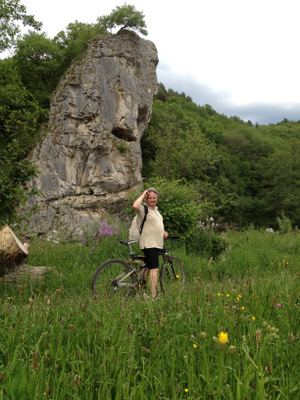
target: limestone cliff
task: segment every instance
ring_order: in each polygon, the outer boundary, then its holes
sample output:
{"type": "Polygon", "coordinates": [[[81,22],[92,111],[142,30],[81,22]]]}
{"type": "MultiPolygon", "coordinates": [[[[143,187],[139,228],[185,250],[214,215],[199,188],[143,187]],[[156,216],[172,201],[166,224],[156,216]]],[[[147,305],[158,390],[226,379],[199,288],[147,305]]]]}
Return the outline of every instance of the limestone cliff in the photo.
{"type": "Polygon", "coordinates": [[[26,207],[27,209],[37,203],[39,209],[30,219],[30,228],[39,233],[45,233],[51,230],[64,228],[72,235],[79,236],[84,227],[97,223],[107,214],[120,215],[129,193],[135,191],[141,183],[141,158],[140,139],[150,119],[153,97],[157,90],[156,67],[158,63],[157,51],[154,44],[141,38],[133,32],[122,30],[115,36],[99,36],[90,42],[86,53],[80,62],[74,64],[60,82],[51,100],[49,124],[49,130],[32,153],[31,160],[41,173],[31,182],[31,186],[42,191],[44,197],[36,196],[32,197],[26,207]]]}

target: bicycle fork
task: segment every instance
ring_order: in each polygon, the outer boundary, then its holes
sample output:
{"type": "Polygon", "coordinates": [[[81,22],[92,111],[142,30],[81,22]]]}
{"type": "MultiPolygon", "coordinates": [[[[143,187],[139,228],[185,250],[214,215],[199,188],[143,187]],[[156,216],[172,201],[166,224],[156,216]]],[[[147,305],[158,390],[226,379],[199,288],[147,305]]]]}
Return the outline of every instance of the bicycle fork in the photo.
{"type": "Polygon", "coordinates": [[[180,275],[176,274],[175,270],[174,269],[172,256],[171,258],[167,253],[164,258],[164,262],[166,265],[165,270],[166,268],[166,273],[169,277],[169,279],[172,275],[174,278],[175,279],[180,279],[180,275]]]}

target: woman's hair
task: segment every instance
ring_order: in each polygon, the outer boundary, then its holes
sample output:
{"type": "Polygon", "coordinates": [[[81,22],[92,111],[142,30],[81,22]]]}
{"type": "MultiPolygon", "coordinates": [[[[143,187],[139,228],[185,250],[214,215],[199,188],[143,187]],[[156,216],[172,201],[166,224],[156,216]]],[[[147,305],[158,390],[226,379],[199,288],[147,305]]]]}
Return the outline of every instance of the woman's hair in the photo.
{"type": "Polygon", "coordinates": [[[151,193],[156,193],[154,194],[158,195],[158,193],[156,189],[151,187],[151,188],[148,189],[148,192],[151,193]]]}

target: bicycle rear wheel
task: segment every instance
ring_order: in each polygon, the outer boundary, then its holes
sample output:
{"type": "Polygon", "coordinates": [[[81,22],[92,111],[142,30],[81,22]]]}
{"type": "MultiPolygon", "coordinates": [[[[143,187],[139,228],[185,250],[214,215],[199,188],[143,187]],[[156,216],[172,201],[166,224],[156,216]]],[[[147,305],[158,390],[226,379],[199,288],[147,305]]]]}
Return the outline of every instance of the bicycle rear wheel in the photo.
{"type": "Polygon", "coordinates": [[[170,295],[175,294],[183,290],[186,284],[186,271],[184,265],[182,261],[176,257],[170,257],[162,266],[160,274],[160,282],[162,290],[165,295],[170,295]]]}
{"type": "Polygon", "coordinates": [[[103,296],[107,295],[118,294],[124,297],[132,292],[137,285],[137,279],[135,271],[128,266],[124,261],[116,259],[112,259],[105,262],[99,266],[94,275],[92,281],[91,287],[94,295],[99,296],[103,296]]]}

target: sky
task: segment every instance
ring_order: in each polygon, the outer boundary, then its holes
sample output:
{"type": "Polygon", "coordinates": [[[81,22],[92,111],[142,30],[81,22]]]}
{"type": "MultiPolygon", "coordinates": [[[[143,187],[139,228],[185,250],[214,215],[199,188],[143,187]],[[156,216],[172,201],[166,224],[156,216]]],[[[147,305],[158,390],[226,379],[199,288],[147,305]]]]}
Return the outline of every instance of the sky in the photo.
{"type": "Polygon", "coordinates": [[[110,14],[117,7],[126,3],[135,6],[136,10],[144,12],[148,33],[145,39],[154,42],[158,51],[159,63],[157,70],[158,81],[163,83],[166,88],[188,95],[198,106],[208,104],[219,113],[229,116],[237,116],[246,121],[250,120],[254,124],[274,124],[286,119],[296,121],[300,121],[300,59],[299,44],[300,34],[299,13],[300,5],[299,0],[188,0],[181,1],[167,0],[105,0],[85,0],[81,2],[72,0],[19,0],[26,6],[27,12],[43,23],[43,30],[51,39],[71,22],[96,23],[98,17],[110,14]]]}

